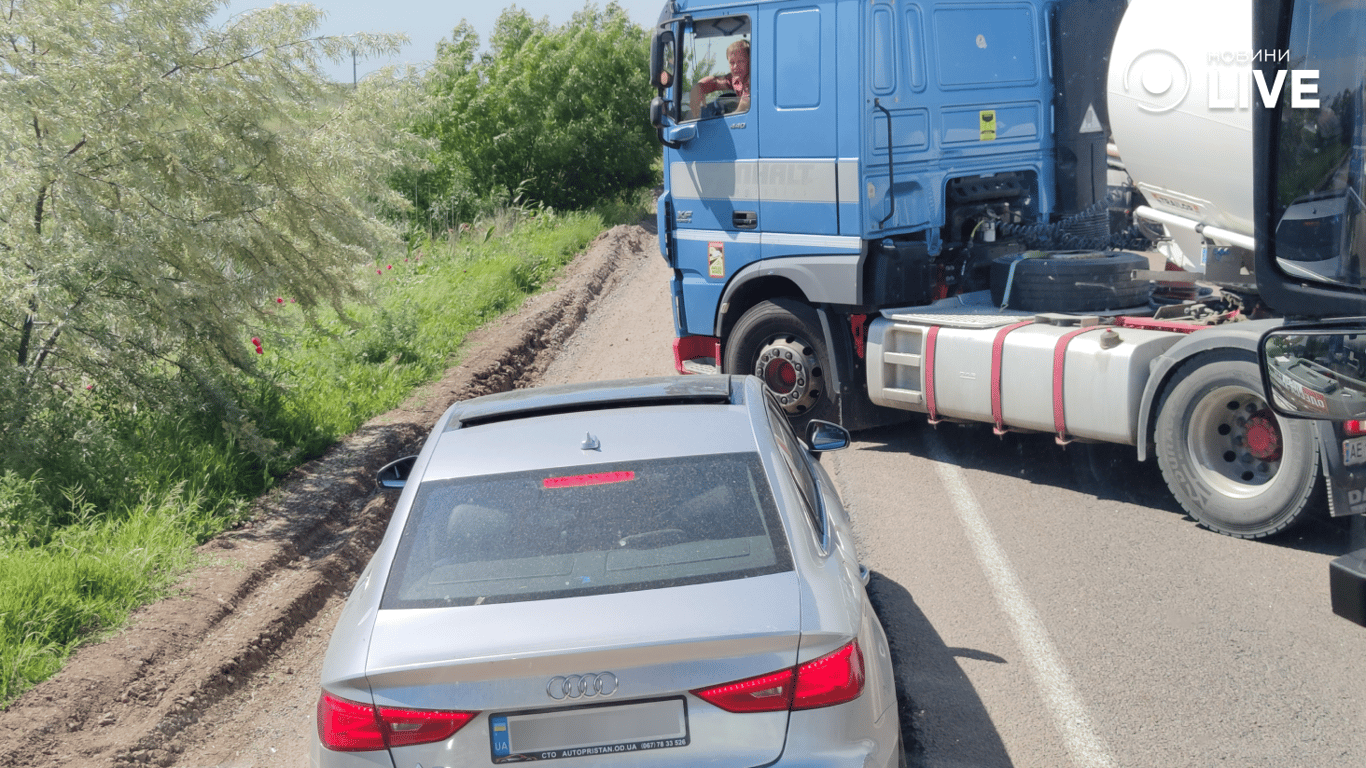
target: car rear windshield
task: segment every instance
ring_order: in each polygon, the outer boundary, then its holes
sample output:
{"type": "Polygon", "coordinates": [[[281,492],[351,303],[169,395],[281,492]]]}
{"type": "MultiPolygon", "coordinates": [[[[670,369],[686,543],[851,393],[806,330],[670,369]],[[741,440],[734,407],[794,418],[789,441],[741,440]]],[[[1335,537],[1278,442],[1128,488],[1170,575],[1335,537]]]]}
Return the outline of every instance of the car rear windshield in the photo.
{"type": "Polygon", "coordinates": [[[749,577],[792,570],[788,547],[761,462],[754,452],[604,464],[427,482],[421,485],[403,531],[381,605],[385,609],[456,606],[632,591],[749,577]]]}

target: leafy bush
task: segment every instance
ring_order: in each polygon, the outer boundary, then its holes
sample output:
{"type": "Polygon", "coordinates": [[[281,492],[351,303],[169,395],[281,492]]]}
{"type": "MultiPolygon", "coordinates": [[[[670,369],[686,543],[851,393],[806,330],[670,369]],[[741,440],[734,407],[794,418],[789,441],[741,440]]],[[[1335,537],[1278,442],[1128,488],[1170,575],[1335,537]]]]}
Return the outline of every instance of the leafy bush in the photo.
{"type": "Polygon", "coordinates": [[[560,209],[581,209],[648,182],[659,145],[648,122],[648,35],[614,2],[601,11],[590,2],[563,27],[553,27],[514,7],[499,17],[487,54],[478,55],[479,41],[471,26],[463,22],[438,47],[436,60],[425,79],[427,110],[416,131],[438,143],[430,170],[402,170],[389,179],[395,189],[406,196],[439,227],[451,227],[499,205],[534,202],[560,209]]]}
{"type": "Polygon", "coordinates": [[[54,508],[45,502],[41,494],[39,477],[25,478],[7,469],[0,477],[0,539],[9,538],[28,542],[45,540],[53,526],[54,508]]]}

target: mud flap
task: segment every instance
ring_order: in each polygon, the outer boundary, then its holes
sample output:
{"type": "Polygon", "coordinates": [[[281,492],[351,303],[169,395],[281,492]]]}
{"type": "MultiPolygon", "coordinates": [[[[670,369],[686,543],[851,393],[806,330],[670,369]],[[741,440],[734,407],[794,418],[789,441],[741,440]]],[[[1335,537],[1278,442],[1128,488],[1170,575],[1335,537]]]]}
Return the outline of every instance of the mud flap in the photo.
{"type": "Polygon", "coordinates": [[[836,405],[839,423],[850,431],[854,431],[904,422],[910,418],[911,412],[876,405],[868,397],[867,390],[866,359],[859,354],[850,328],[850,315],[817,306],[816,310],[835,370],[826,373],[837,398],[836,405]]]}

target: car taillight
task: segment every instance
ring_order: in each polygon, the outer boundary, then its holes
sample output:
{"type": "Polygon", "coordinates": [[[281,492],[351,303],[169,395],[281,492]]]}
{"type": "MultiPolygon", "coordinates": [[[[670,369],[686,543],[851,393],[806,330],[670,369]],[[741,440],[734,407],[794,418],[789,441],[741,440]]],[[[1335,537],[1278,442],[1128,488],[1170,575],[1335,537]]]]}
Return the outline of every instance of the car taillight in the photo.
{"type": "Polygon", "coordinates": [[[703,689],[693,690],[693,694],[728,712],[761,712],[810,709],[840,704],[857,698],[862,691],[865,678],[863,656],[856,639],[833,653],[790,669],[703,689]]]}
{"type": "Polygon", "coordinates": [[[324,692],[320,697],[317,707],[317,726],[321,743],[329,749],[336,751],[358,751],[381,750],[386,748],[378,719],[373,706],[354,702],[334,697],[324,692]]]}
{"type": "Polygon", "coordinates": [[[476,716],[478,712],[417,710],[386,707],[376,707],[339,698],[323,692],[317,704],[317,723],[320,740],[324,746],[333,751],[372,751],[395,747],[443,741],[453,735],[476,716]]]}
{"type": "Polygon", "coordinates": [[[391,747],[395,747],[443,741],[447,739],[467,724],[476,716],[478,712],[450,711],[428,711],[378,707],[380,721],[385,727],[385,734],[391,747]]]}
{"type": "Polygon", "coordinates": [[[791,702],[792,682],[794,674],[792,668],[777,672],[737,681],[706,689],[694,690],[693,694],[728,712],[764,712],[789,710],[791,702]]]}
{"type": "Polygon", "coordinates": [[[1358,420],[1348,420],[1343,423],[1344,432],[1346,436],[1355,436],[1366,435],[1366,421],[1358,420]]]}
{"type": "Polygon", "coordinates": [[[797,667],[797,678],[793,704],[793,710],[809,709],[830,706],[853,700],[859,696],[863,688],[865,677],[863,656],[856,639],[832,653],[797,667]]]}

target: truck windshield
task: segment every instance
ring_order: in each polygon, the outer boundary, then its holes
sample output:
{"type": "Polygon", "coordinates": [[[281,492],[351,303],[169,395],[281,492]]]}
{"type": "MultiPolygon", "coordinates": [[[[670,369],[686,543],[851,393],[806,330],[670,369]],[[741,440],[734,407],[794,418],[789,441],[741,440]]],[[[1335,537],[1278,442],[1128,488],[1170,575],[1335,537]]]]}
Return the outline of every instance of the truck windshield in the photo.
{"type": "Polygon", "coordinates": [[[1274,235],[1279,266],[1290,276],[1319,282],[1356,286],[1364,285],[1360,259],[1366,249],[1366,205],[1363,201],[1363,114],[1362,74],[1366,72],[1366,53],[1359,44],[1366,31],[1366,9],[1357,4],[1324,4],[1298,1],[1288,42],[1289,60],[1281,67],[1287,71],[1318,70],[1317,107],[1296,107],[1289,103],[1289,76],[1283,88],[1277,159],[1277,184],[1278,222],[1274,235]]]}

